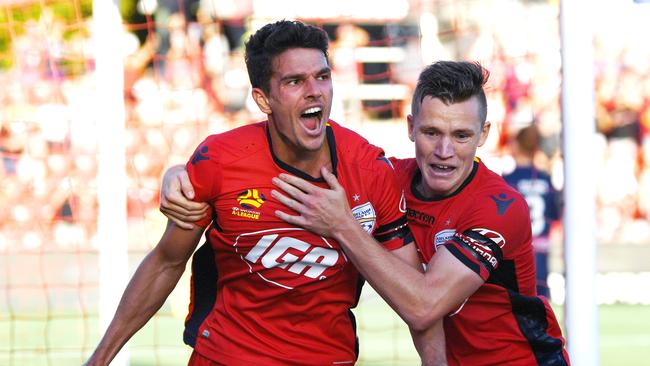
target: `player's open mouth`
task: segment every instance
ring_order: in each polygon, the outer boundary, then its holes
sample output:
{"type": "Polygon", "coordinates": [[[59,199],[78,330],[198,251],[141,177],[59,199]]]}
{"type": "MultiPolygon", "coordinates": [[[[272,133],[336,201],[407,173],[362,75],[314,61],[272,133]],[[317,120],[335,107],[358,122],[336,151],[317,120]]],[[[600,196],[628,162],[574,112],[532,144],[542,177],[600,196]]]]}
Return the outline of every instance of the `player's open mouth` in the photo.
{"type": "Polygon", "coordinates": [[[313,132],[319,130],[320,125],[323,114],[321,107],[311,107],[302,112],[300,116],[300,119],[302,123],[308,131],[313,132]]]}
{"type": "Polygon", "coordinates": [[[437,173],[441,173],[443,174],[451,172],[455,169],[455,167],[447,165],[437,164],[431,164],[429,165],[432,170],[437,173]]]}

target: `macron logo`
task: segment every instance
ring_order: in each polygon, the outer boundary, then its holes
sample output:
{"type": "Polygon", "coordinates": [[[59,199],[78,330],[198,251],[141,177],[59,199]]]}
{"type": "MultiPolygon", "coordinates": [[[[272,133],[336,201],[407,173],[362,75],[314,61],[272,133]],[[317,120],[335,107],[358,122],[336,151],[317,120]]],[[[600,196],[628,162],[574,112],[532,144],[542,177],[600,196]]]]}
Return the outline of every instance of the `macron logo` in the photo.
{"type": "Polygon", "coordinates": [[[208,146],[204,146],[197,150],[193,156],[191,161],[192,165],[194,165],[200,161],[205,160],[209,160],[209,157],[203,154],[207,154],[208,150],[208,146]]]}
{"type": "Polygon", "coordinates": [[[514,198],[510,198],[508,201],[506,194],[502,193],[498,196],[500,197],[496,197],[493,195],[489,197],[495,202],[495,203],[497,207],[499,217],[500,216],[504,215],[504,214],[514,200],[514,198]]]}

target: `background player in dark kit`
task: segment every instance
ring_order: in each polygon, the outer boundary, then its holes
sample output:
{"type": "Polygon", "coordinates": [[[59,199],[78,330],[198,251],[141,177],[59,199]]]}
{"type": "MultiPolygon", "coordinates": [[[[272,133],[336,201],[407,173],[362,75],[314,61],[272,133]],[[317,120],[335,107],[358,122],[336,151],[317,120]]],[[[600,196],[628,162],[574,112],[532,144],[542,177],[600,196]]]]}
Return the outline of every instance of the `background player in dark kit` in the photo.
{"type": "Polygon", "coordinates": [[[530,210],[531,226],[535,256],[537,289],[538,294],[550,298],[550,293],[547,281],[549,271],[548,267],[550,243],[550,230],[553,223],[559,220],[559,194],[554,188],[549,174],[535,166],[534,161],[535,155],[540,152],[540,141],[541,137],[538,128],[534,123],[517,131],[513,147],[513,153],[516,163],[515,170],[503,176],[504,180],[523,195],[526,200],[530,210]]]}

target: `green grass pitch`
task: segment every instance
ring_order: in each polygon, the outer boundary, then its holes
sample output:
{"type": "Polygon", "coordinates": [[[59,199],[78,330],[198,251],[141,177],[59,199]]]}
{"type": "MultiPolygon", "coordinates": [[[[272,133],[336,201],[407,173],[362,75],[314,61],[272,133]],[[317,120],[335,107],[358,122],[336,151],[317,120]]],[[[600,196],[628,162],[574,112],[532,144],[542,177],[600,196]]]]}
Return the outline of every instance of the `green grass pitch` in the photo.
{"type": "MultiPolygon", "coordinates": [[[[14,366],[33,366],[80,365],[90,353],[98,340],[96,316],[81,317],[77,314],[58,314],[48,317],[35,314],[9,314],[4,312],[0,314],[0,365],[14,366]]],[[[356,312],[361,350],[359,366],[402,366],[418,364],[418,360],[407,329],[399,318],[377,296],[365,296],[356,312]]],[[[604,305],[599,308],[600,318],[600,343],[598,347],[601,365],[606,366],[622,365],[633,366],[647,365],[650,358],[650,306],[634,305],[604,305]]],[[[164,312],[146,325],[129,343],[131,366],[169,366],[186,364],[190,349],[181,343],[182,320],[164,312]]],[[[561,307],[556,310],[561,317],[561,307]]]]}

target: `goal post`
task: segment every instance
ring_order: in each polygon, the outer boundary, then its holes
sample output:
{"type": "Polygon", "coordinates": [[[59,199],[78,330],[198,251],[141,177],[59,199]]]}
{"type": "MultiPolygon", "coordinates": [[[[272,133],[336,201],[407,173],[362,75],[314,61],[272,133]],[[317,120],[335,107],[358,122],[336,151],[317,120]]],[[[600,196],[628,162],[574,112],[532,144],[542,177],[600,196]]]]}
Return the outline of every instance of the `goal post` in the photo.
{"type": "Polygon", "coordinates": [[[560,19],[562,66],[562,126],[565,181],[564,194],[565,199],[564,228],[566,283],[565,322],[567,331],[567,347],[573,365],[578,366],[598,365],[598,316],[596,300],[596,260],[597,256],[596,235],[596,184],[593,178],[596,167],[592,151],[596,134],[595,123],[595,87],[593,29],[588,17],[583,16],[585,7],[592,5],[587,1],[566,1],[561,1],[560,19]]]}
{"type": "MultiPolygon", "coordinates": [[[[99,272],[99,330],[102,335],[110,323],[128,279],[128,267],[126,183],[125,110],[123,94],[124,76],[124,68],[122,54],[120,47],[120,36],[122,32],[122,24],[117,1],[93,0],[93,19],[95,35],[95,95],[97,126],[98,160],[97,198],[98,202],[97,231],[98,262],[99,272]]],[[[125,346],[115,359],[111,365],[128,365],[128,350],[125,346]]]]}

